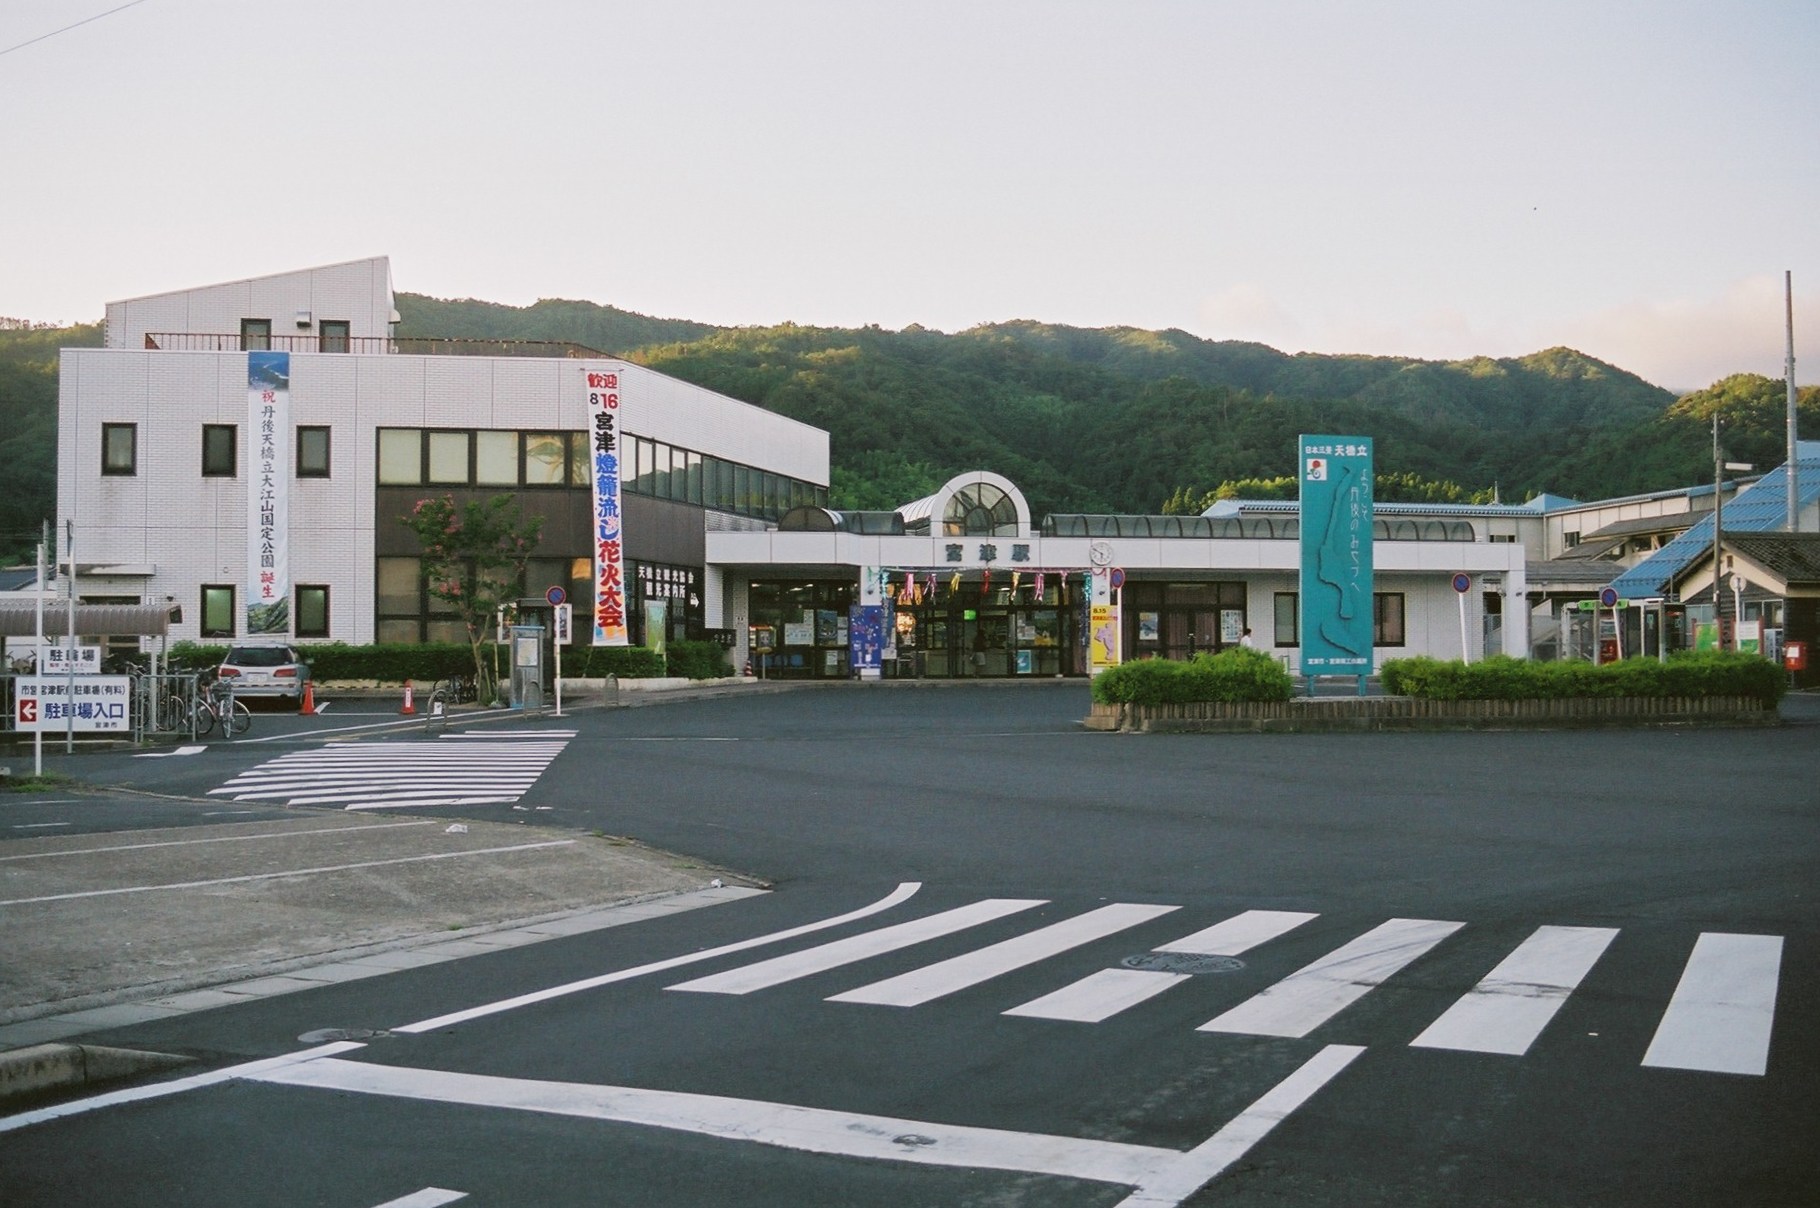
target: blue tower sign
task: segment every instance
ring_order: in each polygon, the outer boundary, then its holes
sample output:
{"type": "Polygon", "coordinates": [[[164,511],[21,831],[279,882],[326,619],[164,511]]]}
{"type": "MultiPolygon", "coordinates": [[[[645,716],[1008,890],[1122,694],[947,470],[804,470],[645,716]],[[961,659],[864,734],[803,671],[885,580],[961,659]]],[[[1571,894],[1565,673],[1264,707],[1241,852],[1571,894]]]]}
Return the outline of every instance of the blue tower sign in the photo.
{"type": "Polygon", "coordinates": [[[1301,560],[1299,633],[1303,675],[1358,675],[1363,680],[1373,669],[1374,606],[1373,587],[1373,449],[1370,437],[1306,435],[1299,438],[1299,479],[1301,560]]]}

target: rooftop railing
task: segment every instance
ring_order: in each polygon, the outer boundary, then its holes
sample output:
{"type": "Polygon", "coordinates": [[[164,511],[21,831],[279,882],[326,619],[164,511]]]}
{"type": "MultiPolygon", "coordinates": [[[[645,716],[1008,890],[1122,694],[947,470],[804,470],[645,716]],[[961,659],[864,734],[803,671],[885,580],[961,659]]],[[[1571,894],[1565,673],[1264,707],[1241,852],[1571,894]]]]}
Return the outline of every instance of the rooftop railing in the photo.
{"type": "Polygon", "coordinates": [[[545,341],[412,337],[360,337],[312,334],[275,334],[268,336],[244,337],[237,333],[147,333],[143,339],[146,350],[223,352],[244,351],[277,351],[367,355],[483,356],[576,359],[611,359],[611,354],[569,342],[545,341]]]}

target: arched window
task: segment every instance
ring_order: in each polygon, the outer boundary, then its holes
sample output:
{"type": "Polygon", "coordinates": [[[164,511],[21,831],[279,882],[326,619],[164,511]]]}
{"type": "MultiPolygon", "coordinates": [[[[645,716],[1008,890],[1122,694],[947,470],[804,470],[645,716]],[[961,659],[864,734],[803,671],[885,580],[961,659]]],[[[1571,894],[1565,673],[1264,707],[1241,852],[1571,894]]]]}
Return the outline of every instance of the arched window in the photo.
{"type": "Polygon", "coordinates": [[[1019,532],[1016,502],[1008,493],[994,484],[981,482],[964,486],[955,491],[946,504],[943,520],[943,533],[948,536],[1018,536],[1019,532]]]}

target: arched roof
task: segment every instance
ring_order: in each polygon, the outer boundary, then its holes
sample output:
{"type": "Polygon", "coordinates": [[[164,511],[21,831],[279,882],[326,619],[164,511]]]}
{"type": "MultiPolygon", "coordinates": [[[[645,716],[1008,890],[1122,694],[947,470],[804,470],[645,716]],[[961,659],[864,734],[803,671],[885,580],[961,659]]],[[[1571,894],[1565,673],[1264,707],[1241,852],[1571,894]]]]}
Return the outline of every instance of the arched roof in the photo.
{"type": "Polygon", "coordinates": [[[973,536],[1024,536],[1030,534],[1032,526],[1029,506],[1018,487],[1004,476],[981,470],[956,475],[934,493],[899,507],[907,532],[934,535],[973,536]]]}

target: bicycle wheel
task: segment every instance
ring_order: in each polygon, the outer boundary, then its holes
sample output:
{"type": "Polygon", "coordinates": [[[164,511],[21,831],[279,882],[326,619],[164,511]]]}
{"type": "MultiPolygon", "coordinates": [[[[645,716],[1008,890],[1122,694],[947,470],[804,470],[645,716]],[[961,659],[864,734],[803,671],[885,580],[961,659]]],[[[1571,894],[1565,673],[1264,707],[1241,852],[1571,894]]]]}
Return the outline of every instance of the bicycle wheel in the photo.
{"type": "Polygon", "coordinates": [[[214,727],[216,720],[215,710],[208,701],[200,699],[195,702],[189,716],[190,727],[192,735],[199,737],[209,734],[214,727]]]}
{"type": "Polygon", "coordinates": [[[155,719],[156,729],[162,732],[174,732],[187,728],[188,712],[180,696],[173,694],[162,698],[155,719]]]}
{"type": "Polygon", "coordinates": [[[221,719],[224,735],[230,738],[237,734],[244,734],[251,728],[251,715],[249,707],[243,702],[235,700],[230,703],[224,701],[221,706],[221,719]]]}

